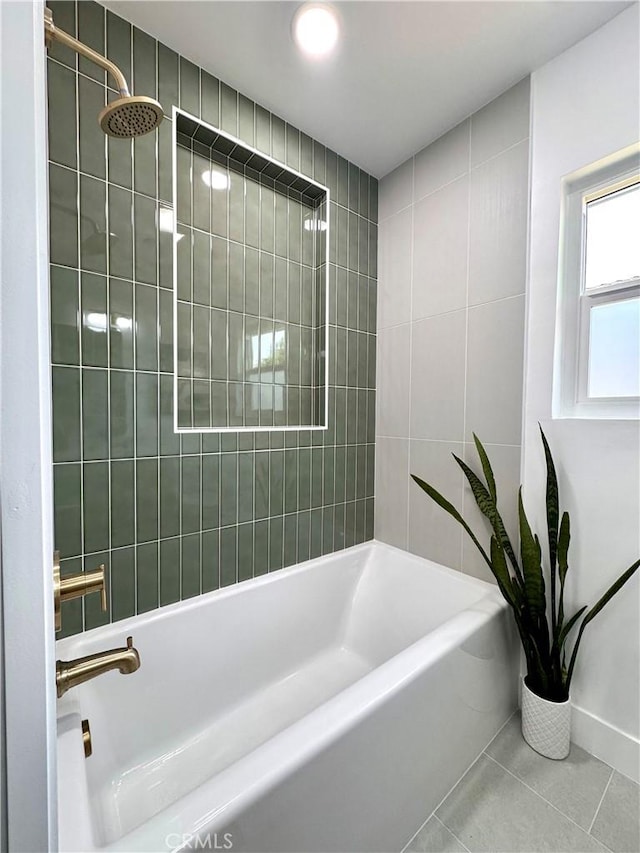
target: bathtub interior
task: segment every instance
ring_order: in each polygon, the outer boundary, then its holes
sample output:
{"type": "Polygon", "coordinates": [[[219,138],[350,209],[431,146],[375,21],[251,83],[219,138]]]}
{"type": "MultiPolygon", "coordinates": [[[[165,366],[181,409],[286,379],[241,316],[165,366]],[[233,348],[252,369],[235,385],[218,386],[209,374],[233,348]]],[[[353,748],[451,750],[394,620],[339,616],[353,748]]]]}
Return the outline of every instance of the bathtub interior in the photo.
{"type": "Polygon", "coordinates": [[[345,646],[374,666],[380,665],[459,613],[484,598],[492,587],[434,563],[387,546],[377,544],[371,550],[361,573],[353,599],[350,604],[342,641],[345,646]]]}
{"type": "Polygon", "coordinates": [[[102,845],[114,842],[213,777],[431,631],[487,594],[488,586],[377,543],[281,572],[279,576],[255,581],[150,615],[94,632],[71,647],[61,646],[66,657],[89,653],[111,641],[118,645],[131,630],[142,661],[141,669],[129,679],[112,672],[77,689],[73,700],[80,715],[91,720],[94,754],[85,764],[94,838],[102,845]]]}

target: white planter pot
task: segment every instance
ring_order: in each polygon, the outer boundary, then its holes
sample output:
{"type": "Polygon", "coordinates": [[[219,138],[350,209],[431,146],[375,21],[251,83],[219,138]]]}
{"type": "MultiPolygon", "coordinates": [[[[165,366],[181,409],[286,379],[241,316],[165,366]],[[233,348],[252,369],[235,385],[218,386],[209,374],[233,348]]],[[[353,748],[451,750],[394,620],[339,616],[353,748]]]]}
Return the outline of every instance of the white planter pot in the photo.
{"type": "Polygon", "coordinates": [[[569,754],[570,746],[570,723],[571,711],[570,698],[563,702],[555,702],[542,698],[530,690],[523,679],[522,684],[522,733],[525,740],[535,751],[548,758],[555,759],[563,759],[569,754]]]}

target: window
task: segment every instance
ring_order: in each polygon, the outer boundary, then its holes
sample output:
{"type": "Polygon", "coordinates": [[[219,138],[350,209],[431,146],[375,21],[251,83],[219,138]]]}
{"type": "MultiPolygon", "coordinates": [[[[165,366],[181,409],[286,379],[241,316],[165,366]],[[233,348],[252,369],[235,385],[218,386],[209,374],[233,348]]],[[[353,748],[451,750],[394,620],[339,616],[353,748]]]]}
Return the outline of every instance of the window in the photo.
{"type": "Polygon", "coordinates": [[[560,291],[560,336],[557,348],[559,392],[556,396],[555,413],[562,417],[638,418],[640,410],[640,177],[637,150],[614,158],[604,165],[585,170],[565,182],[560,291]]]}

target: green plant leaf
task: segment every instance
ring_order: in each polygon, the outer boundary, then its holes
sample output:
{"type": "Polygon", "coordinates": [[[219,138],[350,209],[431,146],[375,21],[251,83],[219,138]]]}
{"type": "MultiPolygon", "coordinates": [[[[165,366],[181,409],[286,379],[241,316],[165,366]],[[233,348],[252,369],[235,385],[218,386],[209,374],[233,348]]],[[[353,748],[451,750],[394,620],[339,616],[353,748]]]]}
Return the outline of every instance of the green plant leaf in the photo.
{"type": "Polygon", "coordinates": [[[522,489],[520,488],[518,498],[522,564],[525,588],[528,606],[531,613],[539,619],[546,618],[545,588],[541,565],[541,552],[539,543],[532,533],[524,508],[522,497],[522,489]]]}
{"type": "Polygon", "coordinates": [[[557,477],[554,463],[547,439],[541,427],[539,427],[545,455],[547,475],[546,484],[546,502],[548,537],[551,574],[553,588],[557,548],[559,513],[559,493],[557,477]]]}
{"type": "Polygon", "coordinates": [[[479,509],[491,521],[495,511],[495,502],[490,493],[479,478],[467,464],[455,454],[451,454],[466,476],[479,509]]]}
{"type": "Polygon", "coordinates": [[[514,610],[518,608],[518,603],[514,591],[511,577],[508,569],[504,552],[495,535],[491,537],[491,566],[493,574],[497,581],[503,596],[514,610]]]}
{"type": "Polygon", "coordinates": [[[572,616],[561,628],[558,639],[558,646],[559,650],[562,650],[564,644],[572,628],[580,617],[587,609],[587,605],[585,605],[572,616]]]}
{"type": "Polygon", "coordinates": [[[487,454],[482,444],[476,434],[473,432],[473,436],[478,456],[479,456],[489,491],[495,504],[497,504],[497,491],[493,471],[487,454]]]}
{"type": "Polygon", "coordinates": [[[558,571],[560,582],[560,589],[558,597],[558,614],[554,634],[554,642],[558,632],[562,631],[564,619],[564,595],[565,581],[568,569],[568,552],[570,540],[570,521],[569,514],[565,511],[561,519],[557,553],[558,557],[558,571]]]}
{"type": "Polygon", "coordinates": [[[455,454],[452,454],[457,463],[461,468],[468,481],[479,509],[488,519],[501,545],[508,557],[515,571],[519,582],[523,584],[523,579],[515,553],[501,517],[498,511],[495,498],[495,482],[493,483],[494,495],[489,491],[471,468],[455,454]]]}
{"type": "Polygon", "coordinates": [[[604,594],[589,611],[584,618],[580,626],[579,632],[572,653],[567,675],[567,690],[569,690],[575,664],[579,647],[585,627],[589,622],[593,620],[611,599],[635,573],[640,565],[640,559],[638,559],[610,586],[604,594]]]}
{"type": "Polygon", "coordinates": [[[563,586],[565,579],[568,569],[568,552],[570,541],[570,520],[568,512],[564,512],[561,520],[558,541],[557,553],[558,557],[558,568],[560,581],[563,586]]]}
{"type": "Polygon", "coordinates": [[[411,474],[412,479],[424,491],[443,509],[453,517],[457,522],[461,524],[476,546],[490,569],[491,567],[491,561],[475,535],[472,531],[469,526],[457,510],[450,502],[433,487],[416,475],[411,474]]]}
{"type": "Polygon", "coordinates": [[[540,433],[544,449],[546,464],[546,506],[549,558],[552,633],[554,642],[557,634],[557,624],[559,619],[556,609],[556,585],[558,529],[559,515],[559,494],[557,478],[554,462],[548,443],[541,426],[539,425],[540,433]]]}

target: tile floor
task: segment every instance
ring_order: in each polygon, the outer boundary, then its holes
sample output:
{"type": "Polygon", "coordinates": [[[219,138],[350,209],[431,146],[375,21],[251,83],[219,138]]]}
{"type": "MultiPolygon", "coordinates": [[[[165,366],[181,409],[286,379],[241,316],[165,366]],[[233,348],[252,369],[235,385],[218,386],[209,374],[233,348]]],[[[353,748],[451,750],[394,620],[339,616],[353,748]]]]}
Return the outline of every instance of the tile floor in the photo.
{"type": "Polygon", "coordinates": [[[520,734],[520,716],[515,714],[431,816],[405,849],[405,853],[456,853],[463,851],[494,853],[532,853],[537,850],[552,853],[588,853],[592,851],[611,851],[615,853],[640,853],[640,787],[588,753],[573,744],[568,759],[558,762],[543,758],[528,747],[520,734]]]}

